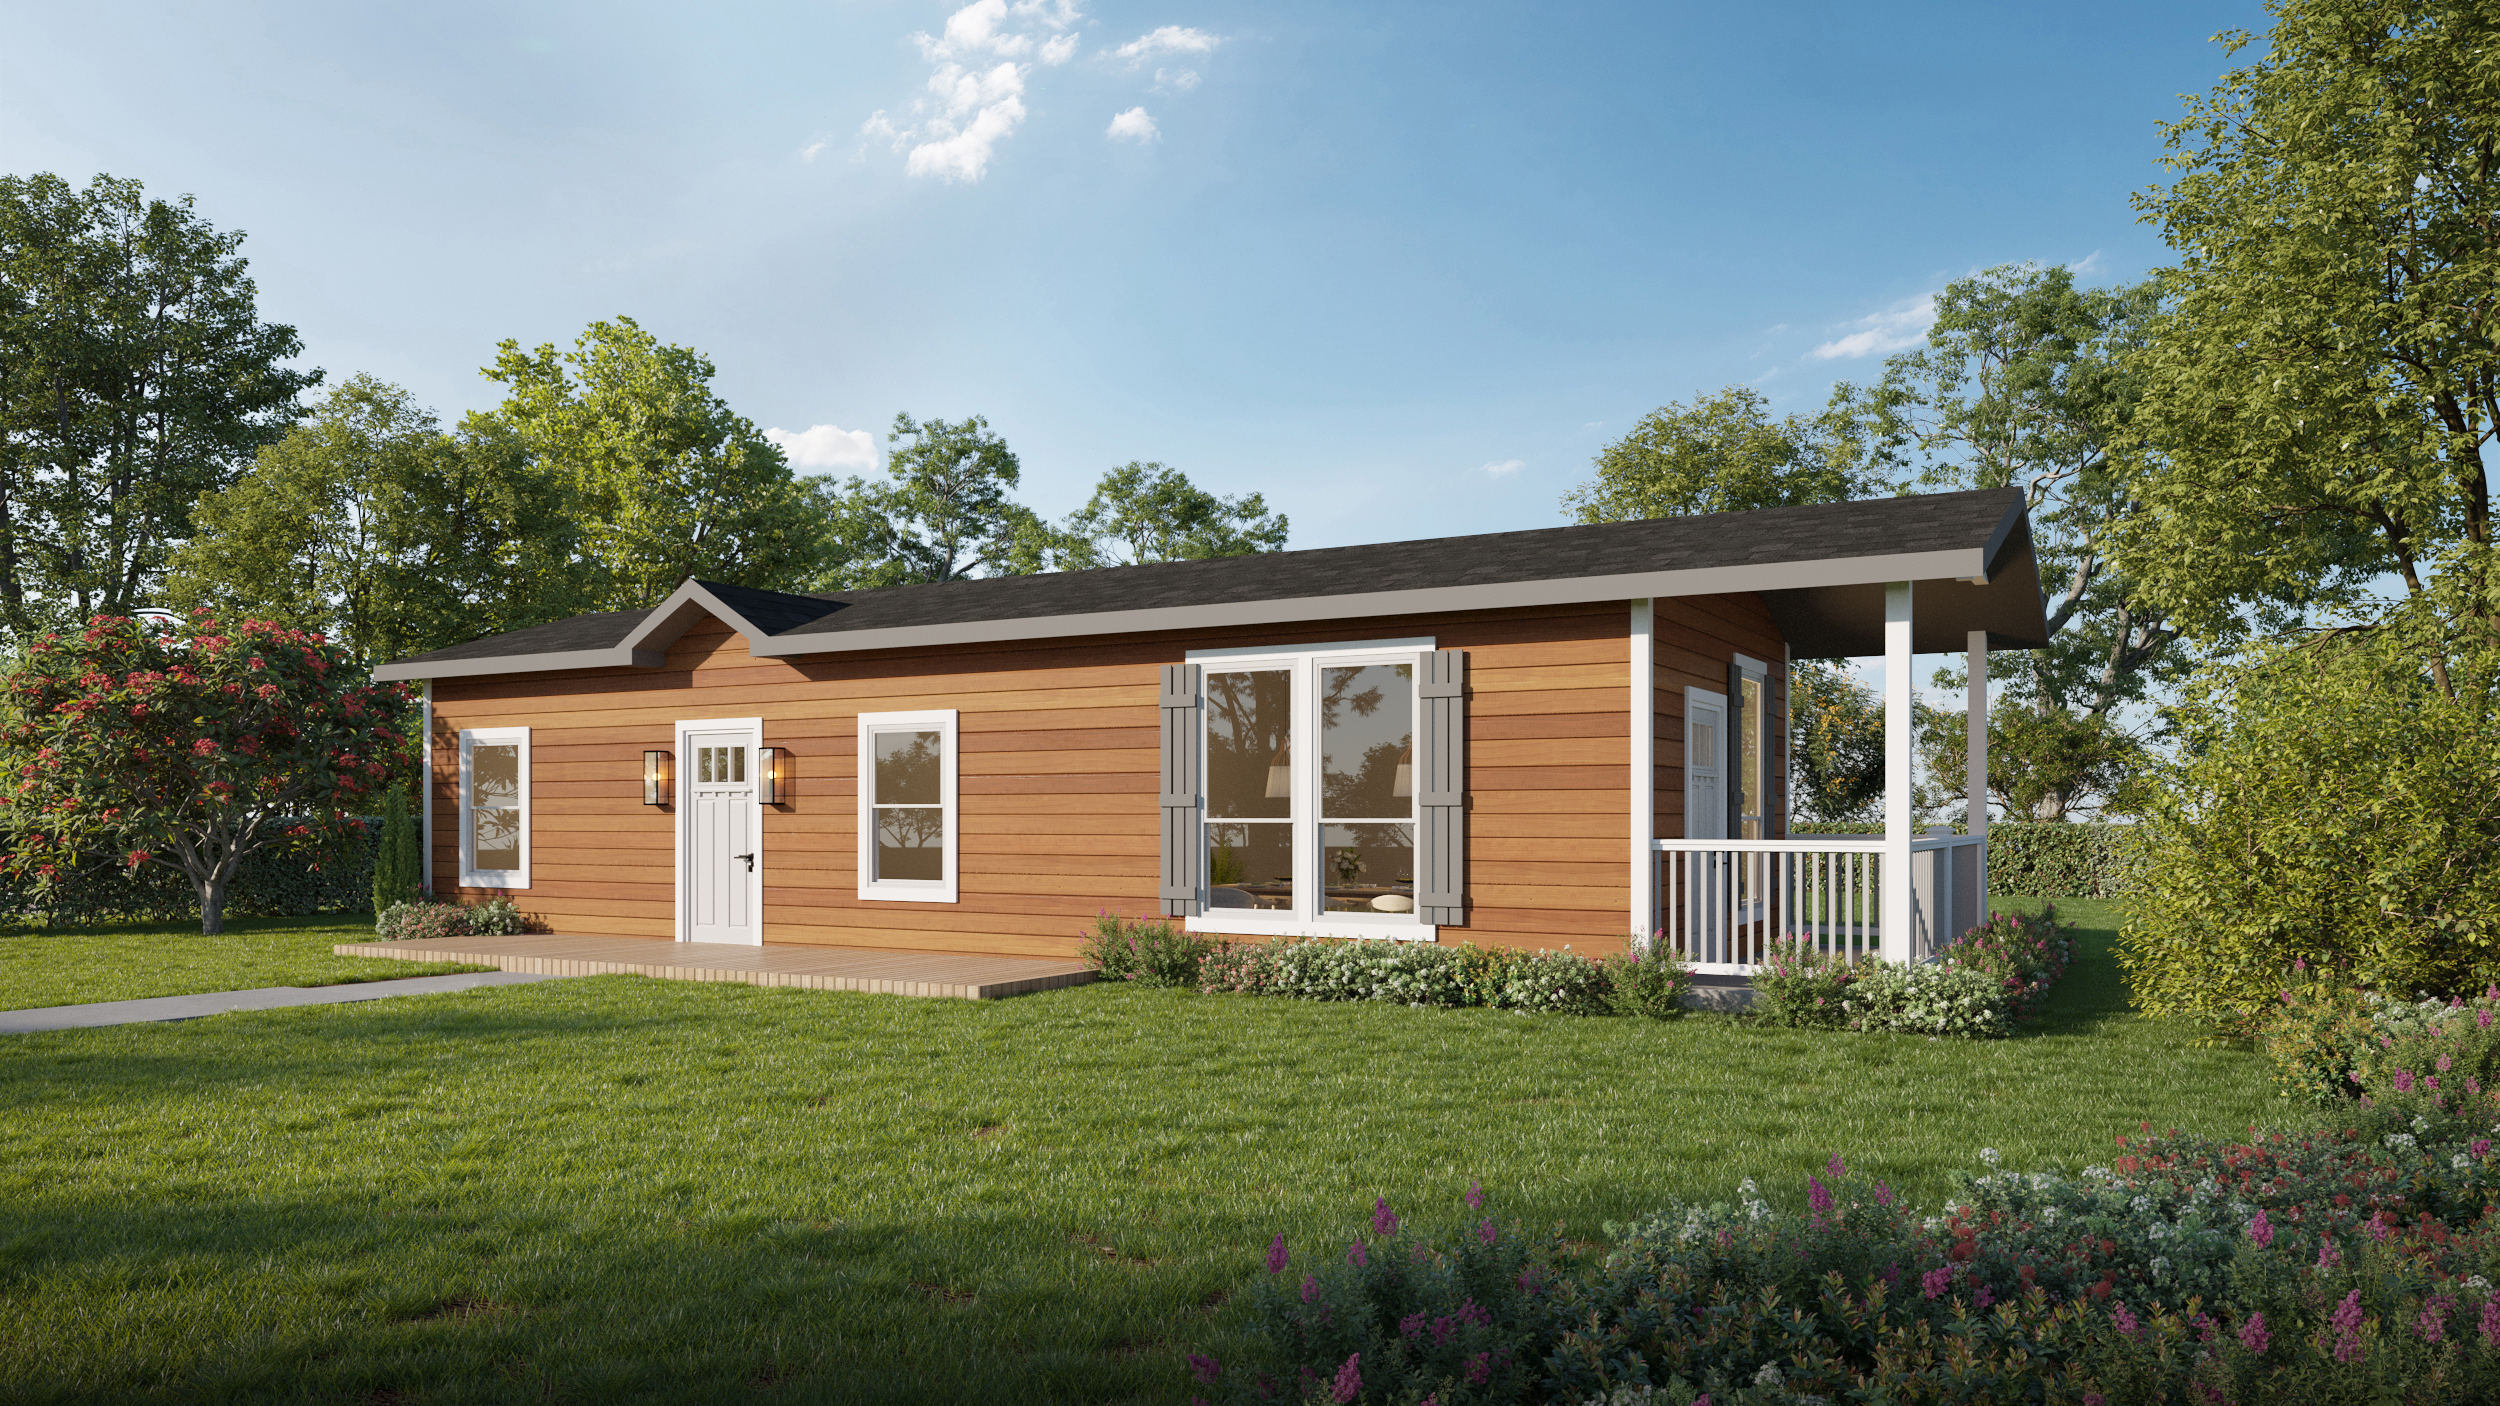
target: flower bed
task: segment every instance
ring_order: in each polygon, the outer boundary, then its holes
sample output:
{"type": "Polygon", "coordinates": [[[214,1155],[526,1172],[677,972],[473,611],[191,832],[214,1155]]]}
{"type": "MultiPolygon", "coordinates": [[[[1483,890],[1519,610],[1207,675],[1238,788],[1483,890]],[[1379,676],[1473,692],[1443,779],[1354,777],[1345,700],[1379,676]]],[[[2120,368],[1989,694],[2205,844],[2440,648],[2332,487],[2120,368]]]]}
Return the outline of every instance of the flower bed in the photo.
{"type": "Polygon", "coordinates": [[[1629,1014],[1664,1019],[1682,1015],[1692,980],[1676,955],[1647,942],[1622,957],[1595,960],[1569,951],[1526,951],[1376,940],[1348,941],[1279,939],[1261,943],[1226,946],[1207,954],[1200,969],[1200,989],[1212,993],[1285,996],[1316,1000],[1368,1000],[1429,1007],[1478,1007],[1530,1013],[1581,1015],[1629,1014]]]}
{"type": "Polygon", "coordinates": [[[1770,1023],[1799,1027],[1881,1031],[1959,1038],[1991,1038],[2011,1034],[2015,1020],[2035,1012],[2071,962],[2074,949],[2073,927],[2059,921],[2053,904],[2036,915],[2001,911],[1945,946],[1931,963],[1903,966],[1868,957],[1852,961],[1798,937],[1774,945],[1753,977],[1759,1016],[1770,1023]]]}
{"type": "Polygon", "coordinates": [[[2405,1117],[2375,1103],[2360,1124],[2337,1132],[2230,1140],[2166,1135],[2124,1140],[2112,1163],[2072,1176],[1987,1169],[1937,1214],[1924,1214],[1835,1159],[1808,1182],[1805,1212],[1774,1211],[1747,1182],[1735,1203],[1675,1207],[1634,1225],[1608,1228],[1617,1243],[1601,1265],[1556,1271],[1557,1245],[1482,1226],[1485,1254],[1469,1250],[1464,1233],[1438,1240],[1412,1235],[1352,1253],[1357,1265],[1316,1271],[1294,1288],[1276,1260],[1245,1299],[1254,1351],[1230,1373],[1204,1358],[1198,1390],[1233,1399],[1319,1402],[1786,1403],[1815,1399],[1953,1402],[2355,1401],[2470,1402],[2500,1399],[2500,1167],[2492,1139],[2500,1095],[2482,1094],[2405,1117]],[[1463,1294],[1485,1314],[1464,1360],[1438,1355],[1410,1329],[1433,1330],[1463,1294]],[[1516,1258],[1487,1275],[1493,1245],[1516,1258]]]}

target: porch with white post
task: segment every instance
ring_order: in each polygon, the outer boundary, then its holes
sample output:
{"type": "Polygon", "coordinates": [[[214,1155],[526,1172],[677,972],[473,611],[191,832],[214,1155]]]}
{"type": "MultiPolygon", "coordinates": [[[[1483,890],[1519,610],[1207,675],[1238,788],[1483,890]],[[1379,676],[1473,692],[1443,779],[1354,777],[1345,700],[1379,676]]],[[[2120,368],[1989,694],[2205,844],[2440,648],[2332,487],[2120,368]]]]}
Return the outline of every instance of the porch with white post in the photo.
{"type": "Polygon", "coordinates": [[[1634,884],[1640,900],[1656,903],[1654,929],[1701,974],[1746,975],[1762,962],[1775,944],[1794,942],[1847,958],[1875,955],[1900,964],[1929,960],[1948,942],[1985,918],[1988,631],[1967,632],[1969,679],[1966,695],[1966,834],[1942,825],[1917,833],[1914,799],[1916,756],[1914,584],[1903,580],[1881,588],[1885,783],[1881,834],[1746,838],[1706,834],[1651,841],[1656,865],[1634,884]]]}

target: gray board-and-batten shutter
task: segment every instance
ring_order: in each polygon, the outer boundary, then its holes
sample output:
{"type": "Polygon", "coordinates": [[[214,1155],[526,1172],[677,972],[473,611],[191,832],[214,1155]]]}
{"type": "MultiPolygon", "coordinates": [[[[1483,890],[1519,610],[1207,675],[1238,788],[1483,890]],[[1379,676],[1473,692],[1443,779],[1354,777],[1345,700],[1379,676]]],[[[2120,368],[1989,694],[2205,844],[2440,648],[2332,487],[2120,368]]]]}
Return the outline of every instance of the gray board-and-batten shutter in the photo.
{"type": "Polygon", "coordinates": [[[1415,758],[1417,766],[1416,900],[1420,922],[1459,927],[1466,923],[1466,653],[1461,650],[1437,650],[1422,655],[1423,674],[1419,682],[1415,758]]]}
{"type": "Polygon", "coordinates": [[[1159,704],[1161,755],[1160,811],[1161,856],[1159,897],[1164,917],[1196,917],[1201,911],[1200,869],[1204,847],[1201,841],[1201,666],[1186,663],[1162,666],[1159,704]]]}

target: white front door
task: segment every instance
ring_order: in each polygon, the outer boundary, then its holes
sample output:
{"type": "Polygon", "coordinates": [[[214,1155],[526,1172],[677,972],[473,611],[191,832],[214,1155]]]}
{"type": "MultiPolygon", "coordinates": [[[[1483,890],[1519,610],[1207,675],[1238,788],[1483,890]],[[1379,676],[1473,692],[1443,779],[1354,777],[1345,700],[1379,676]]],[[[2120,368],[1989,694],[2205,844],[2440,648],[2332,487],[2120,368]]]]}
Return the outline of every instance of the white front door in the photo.
{"type": "Polygon", "coordinates": [[[1685,788],[1685,838],[1690,839],[1726,838],[1727,807],[1724,774],[1726,701],[1724,694],[1688,687],[1684,754],[1685,788]]]}
{"type": "Polygon", "coordinates": [[[687,916],[681,924],[681,936],[692,941],[759,945],[760,938],[760,817],[756,786],[756,736],[747,731],[695,731],[685,734],[684,759],[687,916]]]}

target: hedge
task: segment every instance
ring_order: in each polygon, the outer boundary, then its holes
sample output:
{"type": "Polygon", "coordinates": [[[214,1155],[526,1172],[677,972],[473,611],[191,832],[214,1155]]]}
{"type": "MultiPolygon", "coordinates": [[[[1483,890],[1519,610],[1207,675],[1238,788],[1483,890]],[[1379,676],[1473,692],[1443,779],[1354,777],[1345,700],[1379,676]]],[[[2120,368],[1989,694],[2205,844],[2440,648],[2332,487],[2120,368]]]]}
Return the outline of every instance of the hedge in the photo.
{"type": "MultiPolygon", "coordinates": [[[[378,820],[352,820],[317,850],[307,847],[267,849],[246,858],[229,885],[226,910],[229,916],[281,916],[369,910],[378,820]]],[[[48,928],[90,926],[110,923],[197,921],[201,910],[195,890],[182,872],[152,863],[134,872],[107,856],[85,856],[69,880],[44,893],[23,878],[0,870],[0,909],[31,925],[48,928]]]]}
{"type": "MultiPolygon", "coordinates": [[[[1990,824],[1988,839],[1989,887],[1999,895],[2045,898],[2110,898],[2134,890],[2142,835],[2135,827],[2103,824],[2000,822],[1990,824]]],[[[1790,827],[1792,835],[1868,833],[1862,825],[1808,822],[1790,827]]]]}

